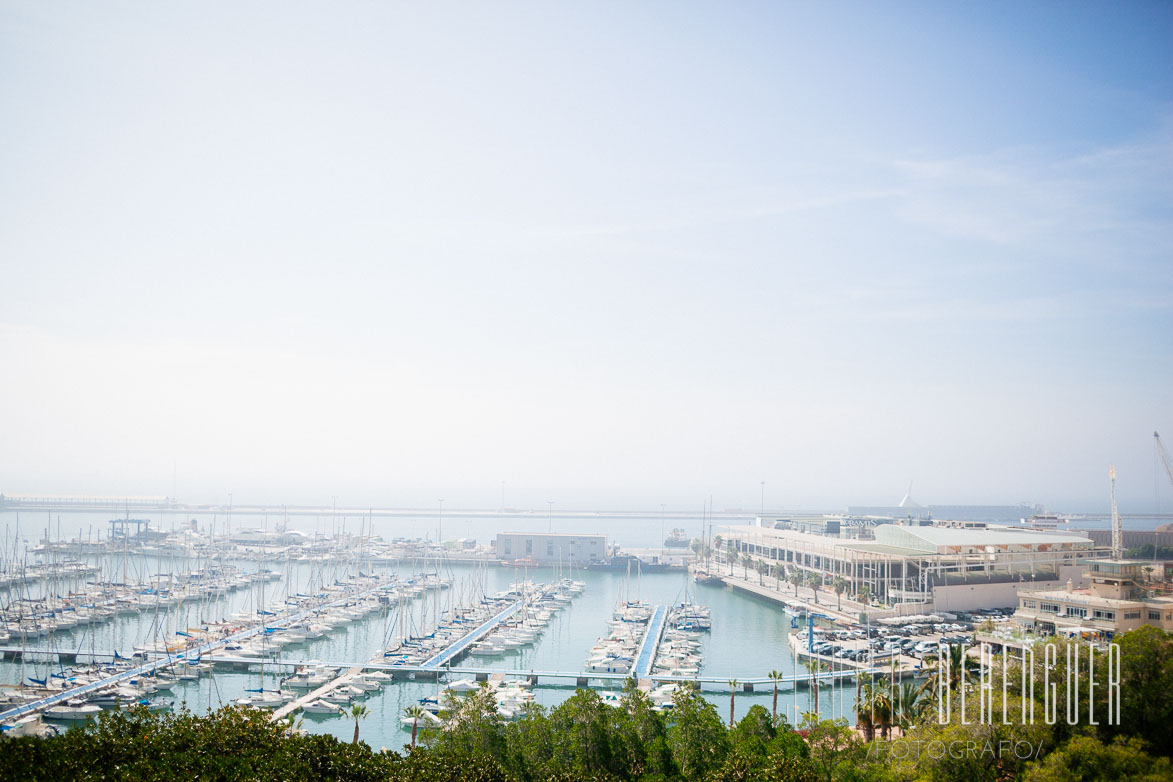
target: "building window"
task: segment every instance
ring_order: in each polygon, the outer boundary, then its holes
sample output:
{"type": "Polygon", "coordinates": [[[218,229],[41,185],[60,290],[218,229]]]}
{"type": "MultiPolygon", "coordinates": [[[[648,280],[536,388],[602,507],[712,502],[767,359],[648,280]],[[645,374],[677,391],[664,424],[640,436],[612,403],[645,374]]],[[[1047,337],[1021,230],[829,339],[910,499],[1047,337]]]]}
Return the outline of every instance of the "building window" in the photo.
{"type": "Polygon", "coordinates": [[[1148,620],[1153,621],[1159,621],[1161,617],[1159,612],[1152,611],[1148,611],[1147,616],[1148,616],[1148,620]]]}
{"type": "Polygon", "coordinates": [[[1124,620],[1139,619],[1141,615],[1141,611],[1135,611],[1133,612],[1124,612],[1124,620]]]}
{"type": "Polygon", "coordinates": [[[1087,608],[1079,608],[1071,606],[1067,606],[1067,616],[1077,616],[1082,618],[1086,617],[1087,613],[1087,608]]]}
{"type": "Polygon", "coordinates": [[[1096,609],[1093,613],[1093,619],[1110,620],[1115,621],[1115,613],[1112,611],[1107,611],[1096,609]]]}
{"type": "Polygon", "coordinates": [[[1045,612],[1054,613],[1058,614],[1059,610],[1059,606],[1057,604],[1041,603],[1041,610],[1045,612]]]}

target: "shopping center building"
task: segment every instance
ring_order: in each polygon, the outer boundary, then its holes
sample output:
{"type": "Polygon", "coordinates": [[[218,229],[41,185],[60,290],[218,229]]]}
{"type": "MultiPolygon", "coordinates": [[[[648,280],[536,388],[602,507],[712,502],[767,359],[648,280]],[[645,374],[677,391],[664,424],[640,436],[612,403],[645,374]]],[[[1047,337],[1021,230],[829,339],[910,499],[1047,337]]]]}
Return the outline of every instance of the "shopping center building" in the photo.
{"type": "Polygon", "coordinates": [[[838,524],[787,523],[784,528],[772,528],[771,523],[719,528],[719,558],[748,557],[765,562],[774,578],[788,576],[794,569],[820,574],[826,584],[841,576],[846,582],[846,596],[858,595],[866,586],[866,594],[880,603],[907,608],[899,612],[967,610],[1018,606],[1018,591],[1061,587],[1069,580],[1079,584],[1088,560],[1109,554],[1106,549],[1096,549],[1091,539],[1077,535],[968,522],[936,522],[877,523],[873,526],[838,524]]]}

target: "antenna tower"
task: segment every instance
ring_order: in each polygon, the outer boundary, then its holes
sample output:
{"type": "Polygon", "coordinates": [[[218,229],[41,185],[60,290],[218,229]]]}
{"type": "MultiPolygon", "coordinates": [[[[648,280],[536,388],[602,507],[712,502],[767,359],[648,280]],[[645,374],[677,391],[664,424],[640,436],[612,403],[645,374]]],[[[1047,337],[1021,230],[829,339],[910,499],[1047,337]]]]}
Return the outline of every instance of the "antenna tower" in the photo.
{"type": "Polygon", "coordinates": [[[1110,466],[1109,470],[1111,497],[1112,533],[1112,555],[1113,559],[1119,560],[1123,558],[1122,534],[1122,527],[1121,518],[1118,511],[1116,495],[1116,474],[1114,466],[1110,466]]]}

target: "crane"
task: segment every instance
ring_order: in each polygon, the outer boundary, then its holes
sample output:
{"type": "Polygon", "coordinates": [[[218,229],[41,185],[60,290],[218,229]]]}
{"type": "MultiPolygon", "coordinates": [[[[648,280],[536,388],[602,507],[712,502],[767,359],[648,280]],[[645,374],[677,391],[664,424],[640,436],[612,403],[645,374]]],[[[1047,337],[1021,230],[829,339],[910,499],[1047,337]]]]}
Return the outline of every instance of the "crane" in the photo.
{"type": "Polygon", "coordinates": [[[1118,511],[1116,495],[1116,474],[1114,465],[1110,465],[1109,470],[1111,502],[1112,530],[1112,559],[1119,560],[1123,558],[1122,535],[1122,527],[1121,518],[1118,511]]]}
{"type": "Polygon", "coordinates": [[[1171,464],[1169,455],[1164,446],[1157,431],[1153,432],[1156,449],[1162,461],[1167,474],[1171,482],[1173,482],[1173,466],[1171,464]]]}

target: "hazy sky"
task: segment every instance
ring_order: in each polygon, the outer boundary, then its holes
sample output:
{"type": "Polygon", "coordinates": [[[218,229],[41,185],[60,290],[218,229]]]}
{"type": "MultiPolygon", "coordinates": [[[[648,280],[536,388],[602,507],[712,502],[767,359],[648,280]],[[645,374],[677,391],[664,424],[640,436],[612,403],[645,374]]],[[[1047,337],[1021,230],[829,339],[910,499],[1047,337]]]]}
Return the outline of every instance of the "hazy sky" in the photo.
{"type": "MultiPolygon", "coordinates": [[[[718,507],[757,507],[762,480],[770,507],[896,503],[911,479],[919,503],[1038,501],[1060,509],[1107,507],[1107,464],[1117,464],[1123,510],[1151,511],[1156,496],[1152,430],[1173,434],[1173,11],[1171,3],[754,3],[0,2],[0,492],[171,494],[190,501],[345,501],[353,504],[497,506],[503,480],[510,506],[698,508],[711,493],[718,507]]],[[[1173,510],[1173,488],[1164,482],[1162,507],[1173,510]]]]}

